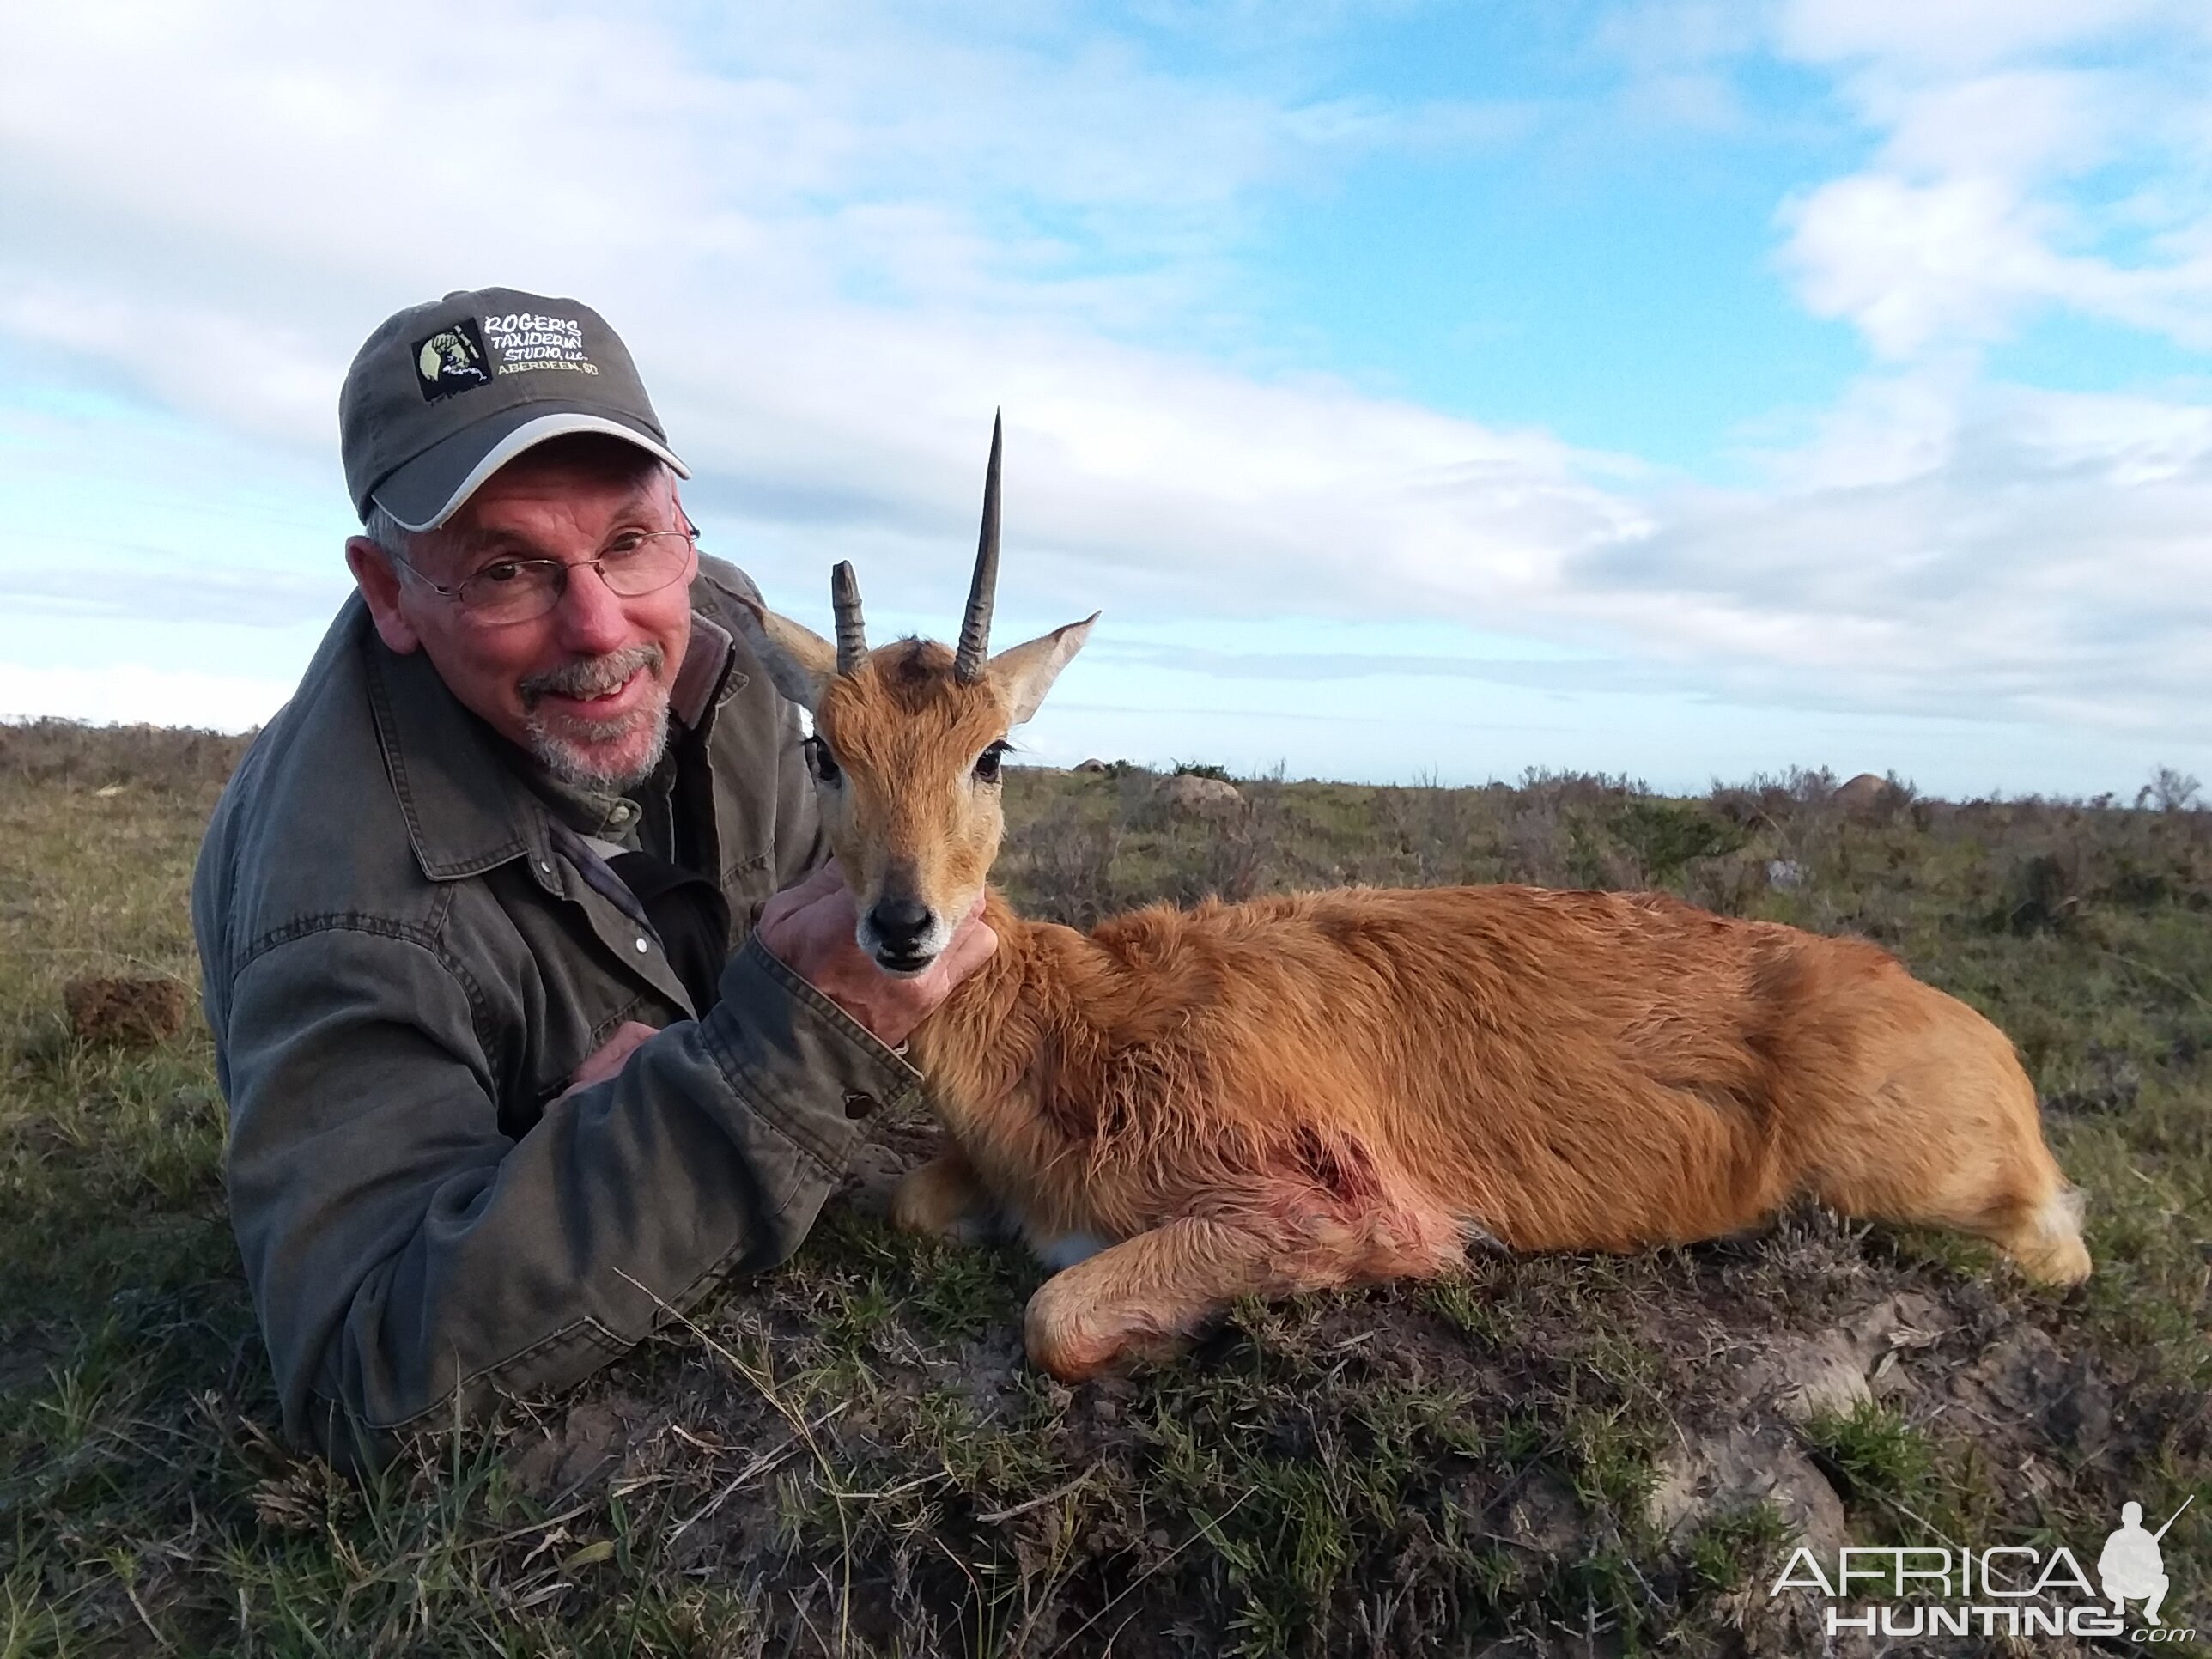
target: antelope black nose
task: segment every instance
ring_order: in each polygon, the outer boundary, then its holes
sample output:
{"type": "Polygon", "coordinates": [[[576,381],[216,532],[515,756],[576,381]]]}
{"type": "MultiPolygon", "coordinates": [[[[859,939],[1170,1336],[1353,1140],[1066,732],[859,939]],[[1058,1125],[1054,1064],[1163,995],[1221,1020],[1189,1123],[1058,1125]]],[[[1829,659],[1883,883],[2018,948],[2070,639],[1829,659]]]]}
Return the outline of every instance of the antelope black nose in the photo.
{"type": "Polygon", "coordinates": [[[928,907],[913,897],[884,899],[872,908],[869,920],[885,951],[895,956],[914,956],[934,920],[928,907]]]}

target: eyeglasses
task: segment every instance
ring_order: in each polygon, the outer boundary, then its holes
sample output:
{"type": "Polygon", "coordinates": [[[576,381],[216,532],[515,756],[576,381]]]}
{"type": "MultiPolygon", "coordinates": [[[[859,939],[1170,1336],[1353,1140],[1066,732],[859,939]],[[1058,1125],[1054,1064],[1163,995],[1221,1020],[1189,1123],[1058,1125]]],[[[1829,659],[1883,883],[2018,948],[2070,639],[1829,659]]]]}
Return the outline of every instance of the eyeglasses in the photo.
{"type": "Polygon", "coordinates": [[[594,569],[612,593],[630,599],[665,589],[685,575],[698,531],[687,522],[684,531],[624,532],[594,559],[570,562],[551,559],[495,558],[452,587],[433,581],[409,563],[401,565],[417,582],[458,605],[471,621],[493,626],[522,623],[548,614],[560,604],[574,572],[586,568],[594,569]]]}

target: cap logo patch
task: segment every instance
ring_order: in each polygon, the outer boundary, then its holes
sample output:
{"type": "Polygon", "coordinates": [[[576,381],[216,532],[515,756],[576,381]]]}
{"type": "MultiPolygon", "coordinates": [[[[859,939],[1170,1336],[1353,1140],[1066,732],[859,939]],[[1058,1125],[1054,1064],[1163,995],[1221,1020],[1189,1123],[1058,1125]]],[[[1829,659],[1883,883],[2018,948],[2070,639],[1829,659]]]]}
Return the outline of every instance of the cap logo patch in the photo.
{"type": "Polygon", "coordinates": [[[529,313],[514,313],[484,317],[482,329],[495,356],[494,374],[500,376],[538,370],[579,372],[596,376],[600,371],[586,351],[580,319],[529,313]]]}
{"type": "Polygon", "coordinates": [[[427,402],[436,402],[471,388],[489,384],[491,379],[482,336],[474,319],[464,318],[417,343],[413,356],[420,389],[427,402]]]}

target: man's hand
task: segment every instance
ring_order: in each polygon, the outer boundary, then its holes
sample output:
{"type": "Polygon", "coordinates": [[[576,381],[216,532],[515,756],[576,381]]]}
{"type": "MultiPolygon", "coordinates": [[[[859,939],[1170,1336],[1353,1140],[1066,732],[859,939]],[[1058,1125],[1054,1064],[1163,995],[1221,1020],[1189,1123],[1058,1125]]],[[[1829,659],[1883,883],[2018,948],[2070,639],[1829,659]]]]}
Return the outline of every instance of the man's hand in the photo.
{"type": "Polygon", "coordinates": [[[854,935],[859,918],[849,891],[834,859],[802,883],[772,897],[762,911],[757,930],[763,946],[888,1046],[896,1047],[996,949],[995,933],[980,919],[983,902],[980,896],[941,956],[921,975],[905,980],[885,974],[859,947],[854,935]]]}
{"type": "Polygon", "coordinates": [[[630,1054],[647,1039],[658,1035],[657,1028],[635,1021],[626,1021],[617,1027],[612,1036],[579,1066],[568,1086],[558,1098],[566,1098],[569,1093],[617,1075],[630,1054]]]}

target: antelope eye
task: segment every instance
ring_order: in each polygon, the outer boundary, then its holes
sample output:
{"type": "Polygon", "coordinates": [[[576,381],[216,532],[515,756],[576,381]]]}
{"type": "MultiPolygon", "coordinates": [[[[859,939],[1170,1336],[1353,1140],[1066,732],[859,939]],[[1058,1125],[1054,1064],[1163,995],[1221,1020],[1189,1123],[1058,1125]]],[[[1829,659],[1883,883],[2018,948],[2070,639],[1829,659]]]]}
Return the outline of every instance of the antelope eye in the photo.
{"type": "Polygon", "coordinates": [[[804,746],[811,770],[817,780],[825,784],[836,783],[840,778],[840,769],[826,743],[817,735],[805,738],[804,746]]]}
{"type": "Polygon", "coordinates": [[[986,748],[978,757],[974,767],[974,777],[979,782],[988,784],[1000,781],[1001,760],[1010,746],[1003,742],[998,742],[986,748]]]}

